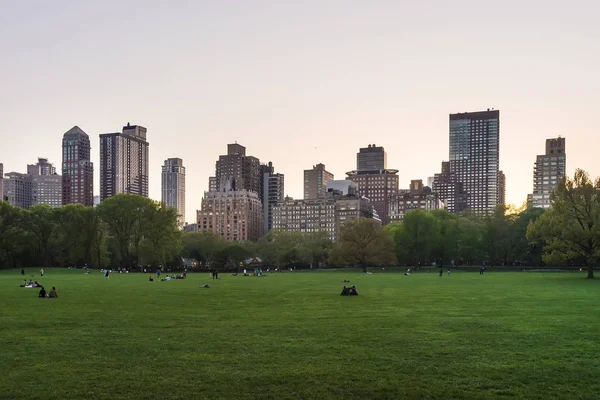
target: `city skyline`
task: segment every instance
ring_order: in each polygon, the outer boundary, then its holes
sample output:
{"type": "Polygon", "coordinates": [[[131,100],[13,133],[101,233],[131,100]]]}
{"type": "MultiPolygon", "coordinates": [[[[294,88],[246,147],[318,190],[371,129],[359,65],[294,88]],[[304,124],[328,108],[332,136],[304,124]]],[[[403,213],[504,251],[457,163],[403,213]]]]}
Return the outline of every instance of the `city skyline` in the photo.
{"type": "Polygon", "coordinates": [[[0,125],[0,160],[6,172],[24,172],[24,165],[40,156],[59,163],[61,158],[60,135],[76,124],[90,136],[95,196],[99,193],[99,135],[132,120],[150,129],[149,197],[160,200],[160,168],[163,160],[173,156],[186,160],[188,180],[186,221],[193,222],[214,167],[214,160],[226,143],[243,142],[259,160],[271,161],[286,178],[286,195],[302,199],[304,169],[322,162],[338,178],[355,167],[357,150],[373,142],[386,149],[388,168],[397,169],[401,189],[411,180],[432,177],[448,157],[448,114],[492,108],[503,110],[499,168],[505,173],[507,203],[521,205],[533,190],[531,172],[542,142],[558,135],[569,139],[568,176],[580,167],[596,178],[600,172],[591,150],[600,144],[595,123],[600,79],[596,73],[600,55],[592,50],[600,33],[594,17],[600,6],[588,3],[588,12],[535,1],[526,4],[507,1],[501,6],[469,2],[405,5],[389,2],[339,7],[341,3],[286,5],[261,2],[233,6],[201,3],[160,8],[148,3],[106,3],[97,4],[43,5],[31,8],[24,2],[10,4],[0,18],[6,33],[0,43],[11,58],[0,66],[4,87],[0,125]],[[89,22],[84,35],[72,35],[72,30],[81,19],[89,22]],[[490,51],[456,51],[458,45],[490,51]],[[130,27],[125,34],[114,27],[124,23],[130,27]],[[143,59],[143,68],[133,68],[143,59]]]}

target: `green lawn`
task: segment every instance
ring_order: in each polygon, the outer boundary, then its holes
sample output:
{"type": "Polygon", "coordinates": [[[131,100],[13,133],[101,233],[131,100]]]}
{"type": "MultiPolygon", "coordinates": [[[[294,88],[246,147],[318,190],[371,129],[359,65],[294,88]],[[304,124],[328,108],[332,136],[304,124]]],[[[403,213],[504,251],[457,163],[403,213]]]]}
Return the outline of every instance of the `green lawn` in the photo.
{"type": "Polygon", "coordinates": [[[190,274],[187,280],[148,282],[146,274],[113,275],[105,280],[97,270],[88,276],[79,271],[48,269],[41,281],[46,287],[57,286],[59,299],[38,299],[38,289],[18,288],[22,280],[18,270],[0,271],[0,399],[287,399],[392,399],[457,398],[597,399],[600,395],[600,282],[586,280],[584,273],[485,273],[458,272],[440,277],[435,271],[415,274],[409,277],[396,273],[366,275],[356,271],[280,273],[261,278],[221,275],[221,280],[213,282],[208,274],[190,274]],[[344,278],[357,285],[359,297],[339,297],[344,278]],[[199,289],[202,283],[211,283],[211,289],[199,289]]]}

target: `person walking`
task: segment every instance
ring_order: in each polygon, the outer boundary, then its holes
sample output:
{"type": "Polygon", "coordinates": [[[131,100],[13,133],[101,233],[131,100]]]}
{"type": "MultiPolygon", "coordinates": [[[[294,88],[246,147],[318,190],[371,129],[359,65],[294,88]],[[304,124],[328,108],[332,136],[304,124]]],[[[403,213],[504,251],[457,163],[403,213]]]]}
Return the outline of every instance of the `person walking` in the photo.
{"type": "Polygon", "coordinates": [[[440,277],[443,276],[443,268],[441,268],[439,274],[440,277]]]}
{"type": "Polygon", "coordinates": [[[40,272],[41,277],[43,277],[44,273],[44,269],[42,268],[41,267],[40,272]]]}

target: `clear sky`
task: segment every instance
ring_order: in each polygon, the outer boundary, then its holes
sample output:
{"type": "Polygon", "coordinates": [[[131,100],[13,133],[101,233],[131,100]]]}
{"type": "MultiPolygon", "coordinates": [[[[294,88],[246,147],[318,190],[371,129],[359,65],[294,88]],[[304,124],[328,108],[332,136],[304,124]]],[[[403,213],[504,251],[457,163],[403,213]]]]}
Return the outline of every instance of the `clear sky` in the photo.
{"type": "Polygon", "coordinates": [[[127,122],[147,126],[150,145],[150,195],[160,200],[160,170],[167,157],[181,157],[187,169],[187,220],[192,222],[219,155],[226,153],[226,144],[237,140],[263,162],[273,161],[276,171],[286,174],[286,194],[302,197],[302,171],[321,161],[338,179],[354,168],[358,149],[372,143],[386,147],[389,168],[399,169],[401,187],[408,187],[410,179],[425,179],[439,171],[441,161],[448,159],[448,113],[496,108],[500,110],[500,167],[507,175],[507,201],[520,205],[532,189],[532,170],[536,155],[544,152],[544,139],[561,135],[567,138],[568,173],[581,166],[595,176],[600,175],[598,160],[600,103],[600,2],[594,0],[446,1],[439,0],[351,1],[324,0],[286,1],[60,1],[0,0],[0,159],[6,171],[26,171],[26,165],[46,156],[60,168],[62,134],[76,124],[90,135],[95,172],[94,193],[98,194],[99,133],[118,132],[127,122]]]}

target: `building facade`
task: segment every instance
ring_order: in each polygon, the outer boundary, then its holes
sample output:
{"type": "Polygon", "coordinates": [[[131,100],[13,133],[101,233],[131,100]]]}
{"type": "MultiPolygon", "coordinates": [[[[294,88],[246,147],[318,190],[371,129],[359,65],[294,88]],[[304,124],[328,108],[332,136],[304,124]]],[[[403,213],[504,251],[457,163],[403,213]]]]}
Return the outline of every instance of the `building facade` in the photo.
{"type": "Polygon", "coordinates": [[[88,206],[93,206],[93,164],[91,161],[91,152],[89,136],[81,129],[76,125],[63,135],[62,144],[62,205],[78,203],[88,206]]]}
{"type": "Polygon", "coordinates": [[[441,172],[435,174],[433,182],[432,192],[436,194],[440,200],[444,202],[446,209],[450,212],[458,214],[467,208],[468,200],[468,196],[463,187],[463,184],[459,182],[456,174],[450,171],[450,162],[442,162],[442,167],[441,172]]]}
{"type": "Polygon", "coordinates": [[[566,142],[565,138],[559,137],[546,140],[546,149],[545,154],[537,156],[534,167],[533,178],[533,193],[528,196],[528,205],[541,208],[550,208],[552,204],[550,197],[566,174],[566,142]]]}
{"type": "Polygon", "coordinates": [[[58,207],[62,206],[63,193],[62,186],[63,180],[61,176],[56,173],[56,169],[53,164],[48,162],[47,158],[38,158],[38,164],[27,165],[27,175],[31,183],[31,198],[30,205],[46,204],[52,207],[58,207]]]}
{"type": "Polygon", "coordinates": [[[32,183],[29,175],[15,172],[11,172],[6,174],[5,173],[4,186],[4,197],[11,205],[25,209],[29,209],[32,205],[32,183]]]}
{"type": "Polygon", "coordinates": [[[498,198],[497,203],[499,204],[506,205],[506,177],[503,171],[499,171],[498,174],[498,198]]]}
{"type": "MultiPolygon", "coordinates": [[[[246,190],[261,194],[262,178],[259,159],[255,157],[246,155],[246,148],[239,144],[228,144],[227,155],[221,155],[216,163],[215,176],[216,191],[231,190],[237,191],[246,190]]],[[[209,178],[209,187],[213,185],[209,178]]]]}
{"type": "Polygon", "coordinates": [[[476,214],[489,214],[493,212],[498,202],[499,140],[499,110],[489,110],[487,111],[451,114],[449,118],[450,166],[450,171],[456,175],[468,196],[467,207],[476,214]]]}
{"type": "Polygon", "coordinates": [[[314,199],[296,199],[287,198],[283,201],[278,203],[273,209],[273,229],[295,232],[312,233],[323,231],[327,232],[330,238],[335,241],[344,225],[359,218],[373,218],[373,206],[369,200],[355,195],[343,195],[338,192],[331,192],[324,196],[314,199]]]}
{"type": "Polygon", "coordinates": [[[165,160],[162,167],[161,184],[161,201],[168,207],[174,207],[178,212],[179,217],[178,218],[180,228],[185,224],[185,198],[186,192],[185,181],[186,171],[181,158],[170,158],[165,160]]]}
{"type": "Polygon", "coordinates": [[[201,210],[197,210],[197,225],[198,231],[213,232],[219,235],[224,239],[228,241],[256,241],[263,235],[264,229],[263,211],[261,202],[258,194],[252,191],[243,190],[237,191],[231,191],[206,192],[202,201],[201,210]]]}
{"type": "Polygon", "coordinates": [[[324,164],[321,163],[314,166],[312,169],[304,170],[304,199],[315,199],[319,197],[324,196],[327,191],[326,187],[328,182],[334,179],[334,175],[326,170],[324,164]]]}
{"type": "Polygon", "coordinates": [[[332,191],[338,191],[345,195],[358,195],[358,183],[348,180],[331,180],[326,184],[326,189],[328,193],[332,191]]]}
{"type": "Polygon", "coordinates": [[[378,147],[374,144],[364,148],[360,148],[357,154],[357,170],[361,171],[380,170],[387,169],[387,154],[383,147],[378,147]]]}
{"type": "Polygon", "coordinates": [[[390,222],[401,222],[406,214],[414,210],[430,211],[445,208],[444,202],[440,200],[437,194],[432,192],[431,188],[427,186],[424,186],[422,180],[411,180],[410,189],[399,191],[398,195],[393,198],[390,203],[390,222]]]}
{"type": "Polygon", "coordinates": [[[371,202],[376,210],[384,225],[389,223],[389,212],[390,200],[397,195],[399,186],[398,175],[398,170],[390,169],[384,169],[380,170],[375,170],[353,171],[347,172],[347,179],[355,182],[358,186],[358,194],[368,198],[371,202]]]}
{"type": "Polygon", "coordinates": [[[272,209],[277,203],[284,200],[285,180],[284,174],[276,173],[274,172],[274,168],[271,161],[265,165],[261,165],[261,173],[263,178],[260,198],[263,206],[264,229],[264,233],[268,233],[272,228],[272,209]]]}
{"type": "Polygon", "coordinates": [[[123,129],[121,133],[109,133],[100,135],[100,191],[101,201],[120,193],[128,193],[148,197],[149,158],[149,144],[147,140],[147,128],[128,124],[123,129]]]}

